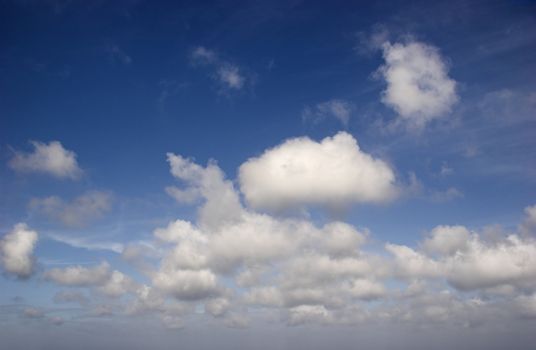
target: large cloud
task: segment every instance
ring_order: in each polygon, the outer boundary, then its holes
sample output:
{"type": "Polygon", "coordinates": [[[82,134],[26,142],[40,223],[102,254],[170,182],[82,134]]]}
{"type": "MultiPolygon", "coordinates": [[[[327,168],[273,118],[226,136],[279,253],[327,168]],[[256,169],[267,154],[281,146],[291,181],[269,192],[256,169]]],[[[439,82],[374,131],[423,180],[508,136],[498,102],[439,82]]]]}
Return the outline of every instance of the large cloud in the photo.
{"type": "Polygon", "coordinates": [[[248,203],[254,207],[275,210],[310,204],[336,207],[355,202],[382,202],[390,200],[396,195],[395,174],[387,163],[360,150],[356,140],[349,133],[341,132],[334,136],[326,138],[319,143],[307,138],[291,139],[276,147],[265,151],[259,158],[253,158],[242,164],[239,170],[240,187],[248,203]]]}
{"type": "Polygon", "coordinates": [[[409,127],[418,129],[423,127],[429,122],[449,112],[458,99],[456,92],[456,82],[448,76],[447,65],[435,47],[417,42],[412,42],[405,44],[398,43],[392,44],[387,42],[382,45],[385,64],[379,69],[387,84],[387,88],[383,93],[382,101],[387,105],[393,108],[400,116],[400,120],[406,123],[409,127]]]}
{"type": "Polygon", "coordinates": [[[9,166],[16,171],[21,172],[30,172],[45,173],[60,178],[78,179],[83,173],[79,167],[76,158],[76,154],[72,151],[65,149],[59,141],[51,141],[48,144],[36,141],[30,142],[34,148],[33,152],[27,153],[16,151],[14,157],[9,161],[9,166]]]}
{"type": "Polygon", "coordinates": [[[34,260],[32,255],[38,238],[37,232],[29,229],[27,225],[23,223],[19,223],[14,226],[12,230],[3,237],[0,241],[0,257],[3,268],[7,273],[12,274],[20,278],[27,278],[33,273],[34,260]]]}

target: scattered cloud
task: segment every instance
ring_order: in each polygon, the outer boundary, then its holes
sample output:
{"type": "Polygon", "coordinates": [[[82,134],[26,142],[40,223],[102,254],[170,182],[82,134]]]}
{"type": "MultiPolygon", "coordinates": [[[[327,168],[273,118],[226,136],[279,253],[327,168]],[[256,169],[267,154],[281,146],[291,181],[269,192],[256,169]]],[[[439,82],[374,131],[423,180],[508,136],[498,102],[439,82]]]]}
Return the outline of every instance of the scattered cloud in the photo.
{"type": "Polygon", "coordinates": [[[354,108],[353,104],[347,101],[339,99],[332,99],[327,101],[319,103],[314,106],[307,106],[303,109],[302,114],[302,119],[305,121],[312,121],[316,123],[323,119],[328,118],[334,118],[340,121],[344,126],[348,126],[352,111],[354,108]]]}
{"type": "Polygon", "coordinates": [[[52,219],[58,221],[64,225],[70,227],[81,227],[86,225],[92,221],[98,219],[111,209],[112,196],[108,192],[94,191],[89,191],[77,197],[70,202],[66,202],[57,196],[52,196],[44,198],[33,198],[29,205],[30,209],[35,210],[52,219]]]}
{"type": "MultiPolygon", "coordinates": [[[[422,325],[430,322],[455,323],[490,321],[491,310],[506,310],[514,317],[525,317],[529,309],[521,312],[520,305],[531,303],[536,291],[536,240],[523,232],[532,228],[532,207],[526,208],[526,219],[520,224],[518,233],[498,233],[492,237],[484,231],[479,232],[460,225],[443,225],[433,228],[415,247],[387,242],[380,248],[370,249],[375,240],[367,229],[336,221],[319,224],[307,217],[282,217],[261,213],[242,205],[239,193],[214,160],[203,166],[180,155],[168,153],[171,174],[182,184],[179,190],[195,194],[195,201],[186,201],[197,207],[197,218],[193,221],[178,219],[154,230],[151,246],[158,247],[159,254],[141,249],[133,253],[136,260],[147,253],[147,264],[141,270],[147,284],[140,284],[124,273],[113,269],[106,262],[90,267],[78,266],[50,269],[44,272],[45,279],[59,285],[79,289],[55,295],[54,301],[61,303],[79,303],[84,309],[96,305],[77,292],[86,288],[99,295],[126,301],[106,308],[104,315],[111,317],[117,311],[129,315],[156,315],[167,328],[183,328],[189,315],[202,313],[228,327],[248,327],[251,316],[275,312],[290,326],[306,324],[354,324],[378,321],[422,325]],[[483,298],[466,295],[467,290],[483,298]],[[260,311],[256,313],[247,312],[248,307],[260,311]],[[505,294],[509,296],[508,303],[504,301],[505,294]]],[[[336,167],[337,155],[350,155],[340,162],[369,166],[378,162],[383,171],[392,171],[386,164],[360,152],[354,138],[344,132],[317,143],[305,138],[289,140],[280,146],[286,158],[284,172],[293,169],[294,151],[285,149],[288,145],[304,146],[315,155],[332,150],[325,158],[336,163],[318,162],[329,167],[336,167]],[[356,161],[353,157],[364,157],[367,161],[356,161]]],[[[393,186],[394,178],[389,177],[388,186],[393,186]]]]}
{"type": "Polygon", "coordinates": [[[5,272],[16,276],[19,278],[27,278],[34,272],[34,260],[33,253],[38,237],[37,232],[29,229],[27,225],[23,223],[19,223],[14,226],[12,230],[3,237],[0,241],[0,254],[1,264],[5,272]]]}
{"type": "Polygon", "coordinates": [[[398,122],[406,125],[409,129],[418,130],[422,129],[430,122],[447,114],[458,100],[456,89],[456,82],[448,76],[448,64],[441,56],[437,48],[420,42],[396,43],[385,42],[382,46],[383,56],[385,64],[379,68],[378,72],[387,83],[387,87],[382,96],[382,102],[396,111],[399,115],[398,122]]]}
{"type": "Polygon", "coordinates": [[[395,173],[387,163],[362,151],[353,137],[349,133],[341,132],[332,137],[328,137],[319,142],[314,141],[306,137],[287,140],[280,145],[266,151],[259,157],[250,159],[240,166],[239,173],[240,188],[249,204],[256,208],[279,210],[304,205],[321,205],[331,207],[340,207],[356,202],[386,202],[396,197],[395,173]]]}
{"type": "Polygon", "coordinates": [[[9,161],[9,165],[14,171],[25,173],[44,173],[59,178],[77,179],[84,173],[79,167],[76,158],[76,154],[72,151],[65,149],[59,141],[51,141],[48,144],[36,141],[30,142],[34,149],[33,152],[29,153],[19,151],[15,151],[14,157],[9,161]]]}

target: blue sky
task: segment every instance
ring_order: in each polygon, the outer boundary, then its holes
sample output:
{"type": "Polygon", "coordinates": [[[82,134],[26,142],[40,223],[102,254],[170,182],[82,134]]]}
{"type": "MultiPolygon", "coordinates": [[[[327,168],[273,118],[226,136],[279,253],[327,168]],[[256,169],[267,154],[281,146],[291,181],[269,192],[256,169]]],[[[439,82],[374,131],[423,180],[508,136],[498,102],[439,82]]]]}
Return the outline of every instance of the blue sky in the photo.
{"type": "Polygon", "coordinates": [[[536,84],[536,6],[533,1],[365,2],[239,2],[61,1],[0,1],[0,250],[0,319],[6,344],[34,349],[42,338],[47,347],[68,348],[80,332],[89,331],[102,335],[102,340],[88,340],[87,347],[139,345],[135,337],[114,343],[105,323],[120,333],[145,328],[160,340],[150,345],[162,349],[180,339],[189,347],[232,347],[247,338],[256,349],[276,332],[285,338],[274,348],[311,348],[308,338],[315,333],[317,347],[335,342],[343,349],[358,341],[373,350],[403,341],[410,348],[428,348],[435,337],[444,339],[440,349],[455,346],[451,334],[459,335],[458,347],[505,345],[520,347],[534,336],[529,332],[536,316],[536,84]],[[413,330],[428,329],[430,337],[416,338],[413,330]],[[199,333],[209,330],[215,336],[199,340],[199,333]],[[63,341],[55,341],[48,335],[53,328],[63,341]],[[351,332],[357,328],[367,330],[367,334],[351,332]]]}

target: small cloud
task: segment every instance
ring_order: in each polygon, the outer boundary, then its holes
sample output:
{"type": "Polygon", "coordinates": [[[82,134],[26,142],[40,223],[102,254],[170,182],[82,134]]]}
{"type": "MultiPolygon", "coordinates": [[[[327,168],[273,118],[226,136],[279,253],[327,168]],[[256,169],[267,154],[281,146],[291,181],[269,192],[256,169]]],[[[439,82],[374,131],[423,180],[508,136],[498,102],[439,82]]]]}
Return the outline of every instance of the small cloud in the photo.
{"type": "Polygon", "coordinates": [[[333,99],[320,103],[319,103],[312,107],[306,106],[302,112],[302,120],[312,120],[313,122],[317,122],[323,119],[332,117],[340,121],[344,126],[348,125],[354,106],[347,101],[339,99],[333,99]]]}
{"type": "Polygon", "coordinates": [[[14,157],[9,162],[9,167],[18,172],[25,173],[44,173],[59,178],[79,179],[83,172],[79,167],[76,158],[76,154],[72,151],[65,149],[59,141],[51,141],[48,144],[36,141],[31,141],[34,151],[28,153],[19,151],[15,151],[14,157]]]}
{"type": "Polygon", "coordinates": [[[441,56],[437,48],[420,42],[396,43],[384,42],[382,48],[385,64],[379,68],[378,73],[386,82],[387,86],[382,95],[382,102],[393,109],[399,114],[396,123],[402,123],[411,130],[421,130],[430,122],[445,115],[458,100],[456,89],[456,82],[448,76],[448,67],[446,62],[441,56]]]}
{"type": "Polygon", "coordinates": [[[199,65],[206,66],[212,70],[211,76],[215,79],[222,88],[222,92],[237,91],[242,90],[247,84],[252,85],[253,79],[245,73],[243,69],[237,65],[221,58],[219,56],[215,51],[199,46],[192,51],[190,57],[193,64],[199,66],[199,65]]]}
{"type": "Polygon", "coordinates": [[[229,88],[239,90],[243,87],[245,82],[245,78],[241,74],[238,68],[233,65],[227,64],[218,69],[218,76],[220,81],[229,88]]]}
{"type": "Polygon", "coordinates": [[[430,201],[431,200],[435,202],[446,202],[460,198],[464,198],[464,194],[461,191],[454,187],[451,187],[443,191],[434,191],[429,194],[430,201]]]}
{"type": "Polygon", "coordinates": [[[38,237],[37,232],[30,229],[23,222],[15,225],[13,229],[0,240],[0,263],[5,271],[22,279],[30,277],[34,269],[34,260],[33,253],[38,237]]]}
{"type": "Polygon", "coordinates": [[[30,202],[29,207],[39,212],[52,219],[60,222],[64,225],[70,227],[81,227],[86,225],[92,221],[98,219],[111,209],[111,204],[112,198],[110,194],[106,192],[94,191],[89,191],[77,197],[70,202],[66,202],[57,196],[52,196],[44,198],[33,198],[30,202]]]}
{"type": "Polygon", "coordinates": [[[191,58],[194,63],[201,64],[208,64],[217,61],[217,56],[215,52],[204,47],[201,46],[194,49],[191,54],[191,58]]]}

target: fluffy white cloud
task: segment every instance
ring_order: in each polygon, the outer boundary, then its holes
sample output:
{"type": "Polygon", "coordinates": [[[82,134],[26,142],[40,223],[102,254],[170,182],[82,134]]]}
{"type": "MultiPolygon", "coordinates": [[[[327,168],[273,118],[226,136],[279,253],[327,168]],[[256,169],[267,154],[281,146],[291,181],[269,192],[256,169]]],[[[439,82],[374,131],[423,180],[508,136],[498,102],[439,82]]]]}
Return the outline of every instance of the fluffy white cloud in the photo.
{"type": "Polygon", "coordinates": [[[348,125],[352,111],[355,107],[347,101],[339,99],[332,99],[327,101],[319,103],[312,107],[308,106],[305,107],[302,113],[302,118],[305,120],[311,120],[316,122],[327,117],[332,117],[340,121],[344,126],[348,125]]]}
{"type": "Polygon", "coordinates": [[[447,277],[450,283],[461,290],[469,290],[494,287],[508,284],[520,287],[530,285],[536,288],[536,241],[529,239],[524,240],[515,235],[510,235],[503,240],[496,242],[483,242],[479,237],[475,237],[469,241],[467,250],[448,258],[445,262],[447,269],[447,277]]]}
{"type": "Polygon", "coordinates": [[[218,295],[221,292],[217,282],[217,278],[215,274],[209,270],[205,269],[197,270],[191,270],[181,269],[179,270],[164,270],[160,271],[154,276],[153,281],[154,285],[159,289],[178,299],[187,300],[198,300],[218,295]]]}
{"type": "Polygon", "coordinates": [[[30,142],[34,148],[33,152],[28,153],[17,151],[12,159],[10,160],[9,165],[13,170],[20,172],[32,172],[45,173],[60,178],[78,179],[83,173],[79,167],[76,158],[76,154],[72,151],[65,149],[59,141],[51,141],[48,144],[36,141],[30,142]]]}
{"type": "Polygon", "coordinates": [[[38,238],[37,232],[29,229],[27,225],[23,223],[19,223],[14,226],[12,230],[3,237],[0,241],[0,254],[1,264],[4,270],[8,273],[16,276],[20,278],[27,278],[32,274],[34,265],[34,259],[32,255],[38,238]]]}
{"type": "Polygon", "coordinates": [[[319,142],[306,138],[291,139],[276,147],[265,151],[260,157],[250,159],[239,167],[239,175],[240,187],[248,203],[254,207],[275,210],[310,204],[338,207],[355,202],[384,202],[393,198],[397,192],[395,185],[395,174],[387,163],[360,150],[356,140],[349,133],[341,132],[333,137],[328,137],[319,142]]]}
{"type": "MultiPolygon", "coordinates": [[[[184,191],[195,193],[198,198],[203,198],[205,201],[199,211],[200,221],[205,225],[212,227],[217,227],[221,224],[230,220],[234,220],[241,213],[242,209],[238,195],[234,189],[232,182],[225,180],[225,176],[219,167],[212,160],[205,168],[179,155],[168,153],[167,155],[171,170],[172,175],[183,182],[188,186],[184,191]]],[[[168,193],[171,188],[177,187],[168,187],[168,193]]]]}
{"type": "Polygon", "coordinates": [[[53,219],[58,221],[67,226],[72,227],[78,227],[86,225],[91,221],[99,218],[111,209],[111,196],[108,192],[93,191],[89,191],[77,197],[70,202],[66,202],[57,196],[52,196],[44,198],[33,198],[29,203],[30,208],[36,210],[53,219]]]}
{"type": "Polygon", "coordinates": [[[411,128],[419,129],[423,127],[429,122],[449,112],[458,99],[456,92],[456,82],[448,76],[447,65],[435,47],[417,42],[412,42],[405,44],[398,43],[392,44],[387,42],[382,45],[385,63],[379,70],[387,84],[387,88],[383,93],[382,101],[387,105],[393,108],[399,115],[402,121],[406,123],[411,128]]]}
{"type": "Polygon", "coordinates": [[[424,252],[420,252],[409,247],[400,245],[387,244],[385,249],[395,256],[393,263],[393,272],[395,276],[412,279],[431,278],[444,278],[454,287],[461,290],[487,290],[495,288],[498,293],[500,288],[509,287],[523,289],[536,289],[536,241],[531,238],[523,238],[514,234],[488,241],[484,239],[478,233],[470,233],[464,226],[437,226],[422,244],[425,251],[433,255],[429,256],[424,252]]]}

